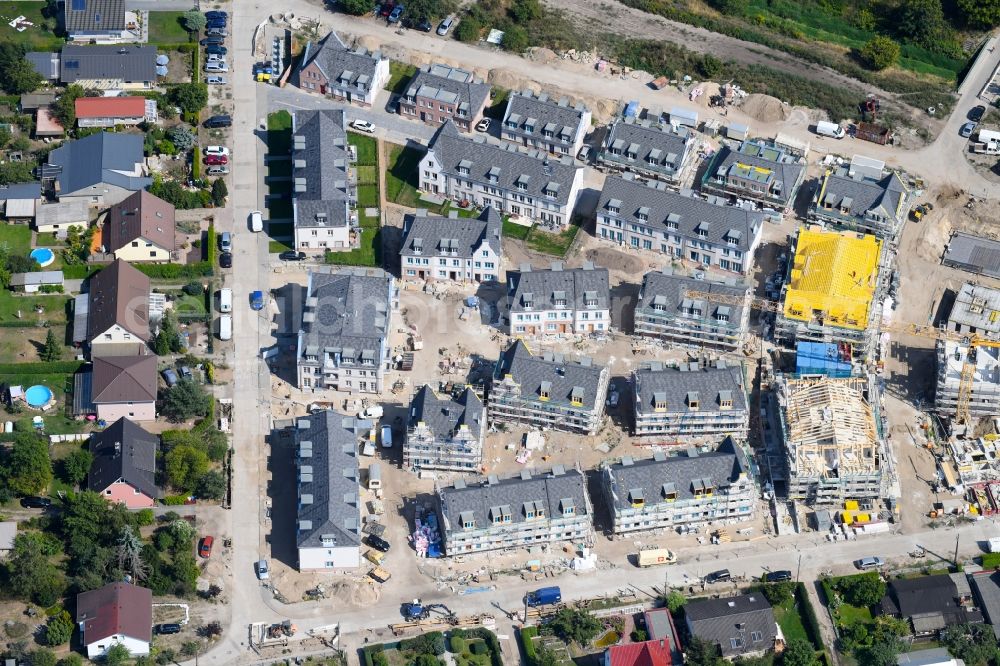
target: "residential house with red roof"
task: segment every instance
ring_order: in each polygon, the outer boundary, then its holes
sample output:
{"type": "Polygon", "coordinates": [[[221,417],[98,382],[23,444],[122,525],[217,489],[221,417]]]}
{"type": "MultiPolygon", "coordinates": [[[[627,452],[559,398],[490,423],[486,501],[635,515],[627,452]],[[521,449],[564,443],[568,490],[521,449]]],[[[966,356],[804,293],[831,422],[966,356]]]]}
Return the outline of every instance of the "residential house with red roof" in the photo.
{"type": "Polygon", "coordinates": [[[670,642],[662,639],[613,646],[605,652],[604,661],[604,666],[671,666],[672,662],[670,642]]]}
{"type": "Polygon", "coordinates": [[[81,632],[81,642],[86,648],[88,658],[93,660],[104,656],[115,643],[125,645],[132,657],[149,655],[152,636],[152,593],[150,589],[119,582],[115,582],[91,591],[78,594],[76,619],[81,632]]]}
{"type": "Polygon", "coordinates": [[[145,121],[155,123],[157,119],[157,105],[155,100],[137,96],[121,96],[117,97],[81,97],[75,100],[75,111],[78,127],[114,127],[118,125],[135,126],[145,121]]]}
{"type": "Polygon", "coordinates": [[[175,206],[141,189],[110,208],[101,230],[101,244],[106,252],[129,262],[169,262],[175,247],[175,206]]]}
{"type": "Polygon", "coordinates": [[[128,509],[151,508],[162,494],[156,483],[156,462],[159,440],[157,436],[149,433],[139,426],[125,418],[121,418],[105,430],[91,436],[89,446],[93,459],[88,475],[88,489],[101,494],[109,501],[123,503],[128,509]]]}

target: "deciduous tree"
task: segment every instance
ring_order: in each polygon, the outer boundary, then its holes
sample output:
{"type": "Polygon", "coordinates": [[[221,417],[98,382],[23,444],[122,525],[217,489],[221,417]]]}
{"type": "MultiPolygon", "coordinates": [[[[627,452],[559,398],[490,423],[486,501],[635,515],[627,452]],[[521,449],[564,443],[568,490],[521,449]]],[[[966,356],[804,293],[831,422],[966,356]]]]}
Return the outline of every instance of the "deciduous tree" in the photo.
{"type": "Polygon", "coordinates": [[[188,379],[183,379],[166,391],[162,403],[161,411],[170,421],[181,422],[197,417],[204,417],[209,411],[211,398],[204,389],[193,381],[188,379]]]}
{"type": "Polygon", "coordinates": [[[208,93],[206,84],[194,83],[182,83],[172,86],[167,93],[168,100],[173,104],[180,108],[184,113],[197,113],[206,106],[208,99],[208,93]]]}
{"type": "Polygon", "coordinates": [[[801,639],[792,639],[786,645],[782,655],[782,662],[783,666],[814,666],[816,663],[815,651],[813,647],[808,641],[801,639]]]}
{"type": "Polygon", "coordinates": [[[205,28],[207,20],[204,14],[196,9],[192,9],[184,13],[181,18],[181,22],[188,31],[193,33],[198,32],[205,28]]]}
{"type": "Polygon", "coordinates": [[[961,15],[966,24],[973,28],[988,29],[1000,24],[1000,0],[957,0],[957,5],[961,15]]]}
{"type": "Polygon", "coordinates": [[[368,13],[373,10],[374,4],[372,0],[339,0],[340,6],[345,13],[361,16],[368,13]]]}
{"type": "Polygon", "coordinates": [[[5,457],[4,473],[6,477],[6,486],[19,495],[31,495],[39,492],[47,488],[52,479],[52,467],[46,439],[34,433],[20,433],[16,438],[10,451],[5,457]]]}
{"type": "Polygon", "coordinates": [[[89,451],[81,449],[76,449],[69,454],[66,458],[62,460],[61,469],[64,480],[75,486],[80,486],[87,477],[93,460],[93,456],[89,451]]]}
{"type": "Polygon", "coordinates": [[[895,65],[898,61],[900,54],[900,46],[892,39],[883,35],[876,35],[869,40],[862,48],[860,52],[861,57],[871,69],[878,70],[882,70],[895,65]]]}
{"type": "Polygon", "coordinates": [[[0,42],[0,85],[6,93],[13,95],[18,95],[28,93],[33,91],[42,85],[43,79],[34,69],[25,57],[26,50],[22,44],[14,41],[0,42]]]}

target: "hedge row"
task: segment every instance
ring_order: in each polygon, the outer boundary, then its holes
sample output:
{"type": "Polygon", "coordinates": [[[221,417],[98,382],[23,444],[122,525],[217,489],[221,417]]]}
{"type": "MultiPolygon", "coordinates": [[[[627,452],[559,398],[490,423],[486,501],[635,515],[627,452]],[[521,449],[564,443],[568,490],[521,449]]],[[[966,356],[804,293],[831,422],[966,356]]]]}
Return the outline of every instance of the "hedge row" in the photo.
{"type": "Polygon", "coordinates": [[[201,261],[190,264],[133,264],[133,266],[149,277],[155,279],[167,279],[196,278],[214,275],[214,268],[211,262],[201,261]]]}
{"type": "Polygon", "coordinates": [[[532,640],[537,635],[538,631],[536,627],[531,626],[520,628],[519,634],[521,641],[529,666],[534,666],[537,662],[537,656],[534,644],[532,640]]]}
{"type": "Polygon", "coordinates": [[[795,598],[798,605],[802,610],[801,616],[804,621],[804,626],[807,635],[816,650],[823,650],[824,648],[820,626],[813,605],[809,600],[807,590],[804,583],[798,582],[795,588],[795,598]]]}
{"type": "Polygon", "coordinates": [[[218,251],[217,238],[213,220],[210,222],[209,227],[206,233],[206,241],[207,245],[206,249],[205,258],[208,263],[214,267],[216,263],[218,251]]]}
{"type": "Polygon", "coordinates": [[[9,363],[5,364],[0,364],[0,374],[71,374],[77,372],[83,363],[79,361],[55,361],[50,362],[9,363]]]}
{"type": "MultiPolygon", "coordinates": [[[[481,627],[466,630],[458,629],[452,631],[451,635],[466,638],[477,638],[483,640],[488,647],[490,652],[491,666],[504,666],[499,642],[495,634],[489,630],[481,627]]],[[[475,654],[479,653],[473,648],[477,643],[470,644],[470,650],[475,654]]]]}
{"type": "Polygon", "coordinates": [[[20,319],[22,320],[0,321],[0,328],[31,328],[40,326],[40,322],[35,320],[28,320],[20,319]]]}

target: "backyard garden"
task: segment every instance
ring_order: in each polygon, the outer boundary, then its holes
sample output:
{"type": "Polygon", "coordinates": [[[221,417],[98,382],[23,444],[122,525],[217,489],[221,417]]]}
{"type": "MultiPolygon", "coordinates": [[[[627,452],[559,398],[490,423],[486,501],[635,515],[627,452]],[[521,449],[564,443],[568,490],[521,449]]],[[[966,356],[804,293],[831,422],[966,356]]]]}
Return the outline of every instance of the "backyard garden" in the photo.
{"type": "Polygon", "coordinates": [[[397,642],[367,646],[362,650],[363,666],[443,666],[447,663],[457,666],[502,666],[504,662],[501,653],[500,646],[495,634],[485,628],[465,629],[451,629],[447,634],[437,631],[424,634],[397,642]]]}

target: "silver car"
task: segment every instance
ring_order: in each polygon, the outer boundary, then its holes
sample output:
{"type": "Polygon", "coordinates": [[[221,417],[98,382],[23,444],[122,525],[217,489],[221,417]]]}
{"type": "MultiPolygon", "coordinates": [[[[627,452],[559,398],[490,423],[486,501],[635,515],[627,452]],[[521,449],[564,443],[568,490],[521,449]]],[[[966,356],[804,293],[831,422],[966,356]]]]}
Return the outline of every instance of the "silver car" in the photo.
{"type": "Polygon", "coordinates": [[[209,76],[205,78],[208,85],[226,85],[226,78],[219,76],[209,76]]]}

